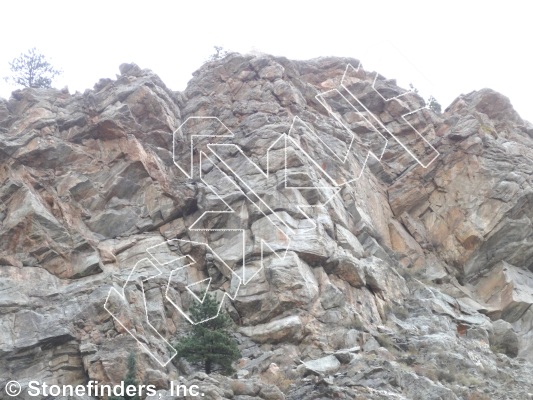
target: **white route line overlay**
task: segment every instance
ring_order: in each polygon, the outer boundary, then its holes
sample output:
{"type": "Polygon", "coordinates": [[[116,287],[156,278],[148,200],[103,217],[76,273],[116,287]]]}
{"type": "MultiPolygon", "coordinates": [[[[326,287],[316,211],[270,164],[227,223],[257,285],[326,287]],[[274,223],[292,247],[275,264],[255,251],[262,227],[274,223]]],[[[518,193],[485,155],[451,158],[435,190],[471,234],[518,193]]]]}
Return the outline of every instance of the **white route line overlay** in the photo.
{"type": "MultiPolygon", "coordinates": [[[[281,223],[292,235],[295,231],[286,223],[276,213],[215,150],[220,147],[232,147],[250,162],[264,178],[268,179],[270,175],[270,152],[280,139],[285,141],[285,162],[284,187],[295,189],[326,189],[333,192],[322,205],[297,205],[297,208],[311,224],[310,230],[316,228],[316,222],[305,213],[303,208],[314,207],[325,207],[340,191],[342,186],[357,180],[362,176],[371,155],[381,163],[388,141],[368,118],[362,113],[337,89],[333,89],[314,96],[352,137],[345,156],[342,158],[306,124],[298,116],[294,117],[288,133],[280,135],[268,148],[266,154],[267,167],[266,172],[255,163],[236,144],[224,144],[208,143],[207,148],[218,160],[269,212],[268,215],[237,183],[233,184],[270,222],[287,239],[287,245],[282,255],[271,247],[263,238],[260,242],[260,268],[246,280],[245,237],[245,229],[208,229],[194,227],[208,214],[236,213],[231,207],[204,178],[202,172],[202,164],[206,159],[225,176],[230,176],[217,165],[201,150],[199,167],[200,181],[226,206],[226,210],[214,210],[204,211],[201,216],[190,225],[189,231],[238,231],[242,233],[243,250],[242,269],[242,277],[234,272],[211,248],[208,244],[180,239],[174,239],[146,249],[150,257],[161,266],[186,258],[192,262],[171,270],[169,275],[165,297],[187,321],[193,325],[203,323],[218,316],[226,296],[235,301],[240,286],[248,284],[264,267],[264,250],[265,246],[280,259],[284,258],[289,250],[291,238],[272,221],[271,216],[275,216],[277,222],[281,223]],[[169,296],[172,279],[176,272],[197,262],[188,254],[162,263],[149,250],[176,241],[206,246],[211,252],[231,273],[238,281],[233,297],[225,291],[216,315],[201,321],[193,321],[169,296]],[[299,144],[292,135],[296,123],[301,124],[331,152],[344,164],[353,145],[355,135],[340,119],[322,97],[331,92],[337,92],[357,113],[385,142],[380,155],[368,150],[359,176],[339,185],[299,144]],[[289,142],[306,156],[307,160],[325,176],[332,185],[304,187],[287,186],[287,150],[289,142]]],[[[162,366],[166,366],[177,354],[176,350],[157,330],[150,322],[144,288],[144,283],[164,273],[148,258],[143,258],[135,264],[121,290],[111,287],[104,305],[107,312],[162,366]],[[159,273],[141,280],[141,286],[146,322],[162,341],[172,349],[172,354],[166,361],[162,361],[129,329],[108,308],[109,298],[114,291],[121,300],[126,300],[125,289],[132,279],[133,274],[138,265],[147,262],[159,273]]],[[[216,117],[197,116],[187,118],[173,134],[173,162],[190,180],[194,177],[194,139],[211,137],[234,138],[234,133],[216,117]],[[190,135],[190,168],[189,172],[180,166],[176,161],[175,146],[176,134],[189,121],[195,119],[213,119],[219,122],[227,133],[220,135],[190,135]]],[[[402,119],[417,133],[436,154],[427,165],[423,163],[381,123],[345,85],[346,75],[350,69],[358,72],[361,62],[357,69],[348,64],[342,77],[340,85],[367,113],[377,124],[394,138],[422,167],[427,168],[440,154],[405,118],[405,117],[429,106],[426,106],[402,115],[402,119]]],[[[200,303],[204,301],[211,283],[211,278],[206,278],[186,286],[187,291],[200,303]],[[201,300],[190,288],[207,280],[207,286],[201,300]]],[[[387,102],[404,95],[406,92],[387,100],[375,87],[377,72],[371,87],[387,102]]]]}
{"type": "MultiPolygon", "coordinates": [[[[425,164],[421,161],[388,129],[386,127],[373,113],[369,111],[355,94],[351,92],[345,84],[349,71],[351,70],[357,73],[362,66],[360,62],[356,70],[351,64],[347,65],[340,84],[342,88],[346,90],[360,106],[364,108],[379,126],[392,136],[395,140],[418,164],[424,168],[428,167],[438,158],[440,154],[430,142],[415,128],[409,123],[405,117],[415,113],[423,109],[429,109],[429,104],[401,115],[401,117],[410,128],[431,148],[435,155],[429,162],[425,164]]],[[[375,87],[377,80],[378,74],[376,71],[372,84],[372,88],[384,101],[388,102],[403,96],[412,91],[407,91],[391,98],[385,98],[375,87]]]]}

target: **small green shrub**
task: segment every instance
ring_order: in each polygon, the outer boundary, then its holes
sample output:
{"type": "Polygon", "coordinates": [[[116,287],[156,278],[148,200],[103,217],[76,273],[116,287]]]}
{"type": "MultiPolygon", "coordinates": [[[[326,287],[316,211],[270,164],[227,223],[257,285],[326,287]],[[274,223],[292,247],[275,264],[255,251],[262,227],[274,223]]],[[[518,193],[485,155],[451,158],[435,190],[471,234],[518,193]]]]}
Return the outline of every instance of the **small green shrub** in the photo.
{"type": "Polygon", "coordinates": [[[388,336],[384,334],[380,334],[375,337],[375,338],[378,343],[383,347],[390,351],[395,351],[396,347],[393,340],[388,336]]]}
{"type": "MultiPolygon", "coordinates": [[[[134,386],[138,387],[139,384],[136,378],[137,370],[136,359],[135,355],[132,351],[128,356],[127,365],[127,371],[126,375],[124,379],[124,387],[126,388],[130,386],[134,386]]],[[[140,397],[137,395],[133,396],[129,396],[125,394],[124,397],[116,396],[111,396],[108,400],[140,400],[140,397]]]]}
{"type": "Polygon", "coordinates": [[[437,372],[437,379],[442,382],[452,383],[456,381],[456,375],[450,371],[442,370],[441,370],[437,372]]]}

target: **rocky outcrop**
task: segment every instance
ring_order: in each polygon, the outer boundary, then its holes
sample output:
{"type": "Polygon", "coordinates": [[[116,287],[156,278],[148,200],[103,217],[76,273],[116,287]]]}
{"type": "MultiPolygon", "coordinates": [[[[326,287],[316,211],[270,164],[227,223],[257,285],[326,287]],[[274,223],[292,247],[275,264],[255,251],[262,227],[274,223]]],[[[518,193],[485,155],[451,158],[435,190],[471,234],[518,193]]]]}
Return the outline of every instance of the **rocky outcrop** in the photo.
{"type": "Polygon", "coordinates": [[[295,61],[277,57],[232,55],[203,65],[183,93],[173,92],[152,72],[132,64],[122,65],[117,80],[102,80],[83,94],[47,89],[25,89],[0,102],[0,386],[15,378],[25,387],[30,379],[51,383],[118,382],[124,377],[127,353],[137,351],[140,378],[158,387],[161,398],[169,398],[169,381],[198,384],[208,399],[398,398],[407,399],[523,398],[533,391],[530,381],[533,343],[533,263],[533,125],[521,119],[504,96],[487,89],[461,96],[441,115],[428,110],[419,96],[399,88],[394,81],[358,67],[358,60],[337,58],[295,61]],[[189,328],[187,310],[208,291],[213,292],[231,317],[243,356],[233,378],[196,373],[185,363],[172,363],[172,343],[189,328]]]}

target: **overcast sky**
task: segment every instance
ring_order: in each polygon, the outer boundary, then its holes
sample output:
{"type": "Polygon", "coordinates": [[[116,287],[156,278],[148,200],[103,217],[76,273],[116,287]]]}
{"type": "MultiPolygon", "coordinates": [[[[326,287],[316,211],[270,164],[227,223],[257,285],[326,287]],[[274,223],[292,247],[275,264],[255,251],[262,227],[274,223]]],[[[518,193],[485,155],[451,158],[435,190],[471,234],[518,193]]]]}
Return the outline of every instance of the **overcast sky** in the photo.
{"type": "MultiPolygon", "coordinates": [[[[230,50],[246,53],[254,50],[295,59],[306,59],[321,56],[348,56],[361,60],[365,68],[375,70],[403,85],[410,83],[433,94],[445,108],[459,94],[487,87],[493,88],[510,98],[515,109],[525,118],[533,122],[533,108],[529,99],[532,88],[533,59],[531,52],[532,27],[530,5],[527,1],[445,1],[441,2],[417,1],[329,1],[297,2],[271,0],[259,2],[245,1],[192,2],[188,3],[150,0],[145,2],[125,1],[10,1],[3,3],[0,19],[0,77],[9,75],[8,62],[29,48],[35,46],[65,72],[55,83],[56,87],[68,86],[71,93],[91,88],[102,77],[115,78],[120,63],[133,62],[155,71],[172,90],[183,90],[192,74],[213,51],[213,46],[220,45],[230,50]]],[[[9,97],[11,90],[2,80],[0,84],[0,97],[9,97]]]]}

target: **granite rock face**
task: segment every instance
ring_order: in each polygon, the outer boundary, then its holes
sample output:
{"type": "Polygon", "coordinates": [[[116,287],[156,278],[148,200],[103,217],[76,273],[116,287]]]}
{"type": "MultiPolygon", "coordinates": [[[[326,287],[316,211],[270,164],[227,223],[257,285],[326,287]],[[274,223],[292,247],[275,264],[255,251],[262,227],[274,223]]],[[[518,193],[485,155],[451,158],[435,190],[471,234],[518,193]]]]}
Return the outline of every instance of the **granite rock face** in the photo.
{"type": "Polygon", "coordinates": [[[123,379],[128,352],[136,351],[142,382],[156,385],[162,398],[169,398],[169,381],[198,384],[207,399],[305,399],[322,398],[369,399],[440,399],[525,398],[532,391],[533,325],[533,125],[521,119],[505,96],[487,89],[460,96],[442,115],[431,112],[417,94],[403,91],[395,82],[359,67],[358,60],[338,58],[293,61],[278,57],[233,55],[206,64],[197,71],[184,92],[172,92],[154,73],[132,64],[122,64],[117,80],[100,80],[93,89],[76,95],[52,89],[25,89],[0,102],[0,386],[15,378],[25,387],[31,379],[50,384],[115,383],[123,379]],[[213,292],[235,323],[235,334],[243,353],[234,378],[195,372],[185,362],[173,363],[171,345],[189,328],[187,309],[207,291],[213,292]]]}

